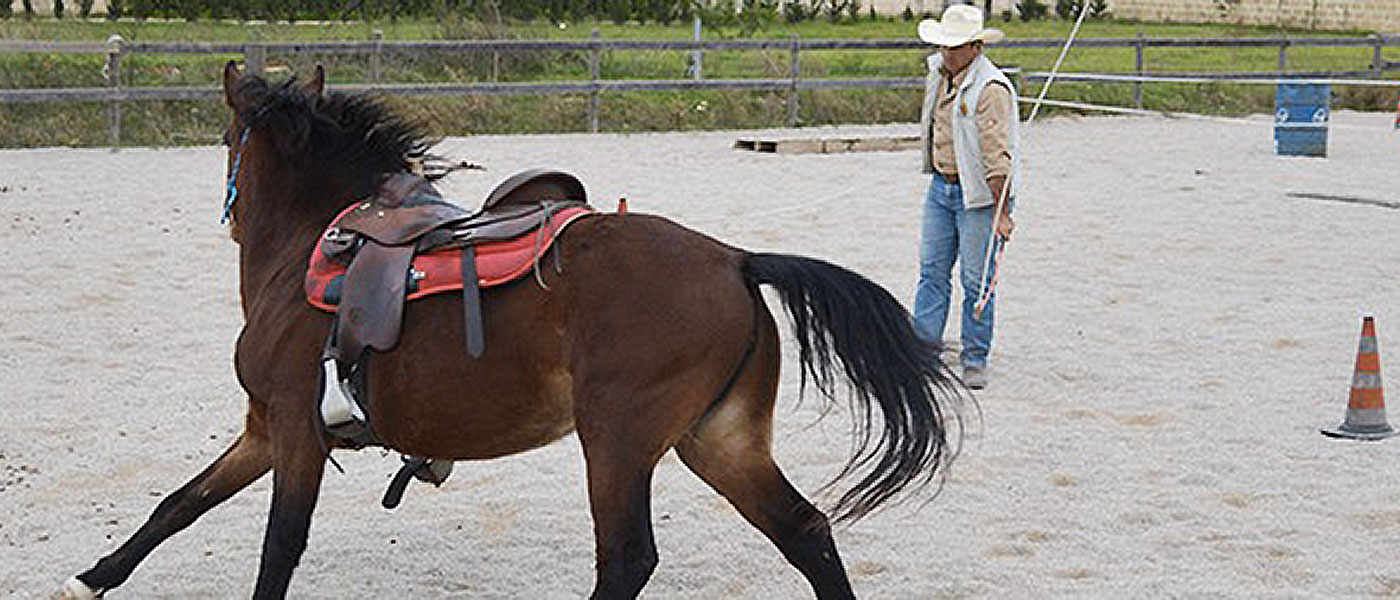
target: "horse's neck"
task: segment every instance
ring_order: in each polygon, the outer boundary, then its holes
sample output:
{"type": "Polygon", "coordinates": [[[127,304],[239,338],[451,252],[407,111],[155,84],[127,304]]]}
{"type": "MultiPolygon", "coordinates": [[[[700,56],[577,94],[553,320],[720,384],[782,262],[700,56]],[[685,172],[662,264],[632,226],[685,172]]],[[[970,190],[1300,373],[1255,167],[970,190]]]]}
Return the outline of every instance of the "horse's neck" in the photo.
{"type": "Polygon", "coordinates": [[[302,275],[311,252],[324,229],[338,212],[354,200],[349,189],[306,185],[306,182],[283,182],[258,189],[247,201],[251,204],[243,214],[244,220],[238,224],[238,242],[240,246],[240,284],[246,310],[251,300],[268,293],[288,294],[299,298],[302,275]]]}

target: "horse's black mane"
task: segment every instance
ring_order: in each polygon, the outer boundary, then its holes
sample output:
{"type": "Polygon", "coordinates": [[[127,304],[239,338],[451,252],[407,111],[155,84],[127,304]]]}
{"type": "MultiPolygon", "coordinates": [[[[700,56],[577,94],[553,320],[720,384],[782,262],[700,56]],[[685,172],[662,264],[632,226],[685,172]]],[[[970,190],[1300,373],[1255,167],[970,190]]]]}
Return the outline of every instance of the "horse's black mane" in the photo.
{"type": "Polygon", "coordinates": [[[428,136],[424,122],[397,113],[381,99],[366,95],[328,92],[319,98],[309,93],[293,78],[282,84],[270,84],[261,77],[249,76],[241,79],[237,93],[250,101],[251,108],[239,117],[245,124],[277,132],[278,152],[289,160],[294,160],[312,169],[323,169],[347,175],[352,181],[364,177],[363,185],[372,185],[379,174],[409,170],[410,165],[429,157],[428,151],[439,141],[428,136]]]}

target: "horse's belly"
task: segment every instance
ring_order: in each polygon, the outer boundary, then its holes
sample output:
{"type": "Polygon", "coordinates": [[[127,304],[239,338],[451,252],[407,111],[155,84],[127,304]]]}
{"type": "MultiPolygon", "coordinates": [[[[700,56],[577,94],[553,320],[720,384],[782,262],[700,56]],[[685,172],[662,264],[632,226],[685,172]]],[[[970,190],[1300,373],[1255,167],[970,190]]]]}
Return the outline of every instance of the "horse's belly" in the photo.
{"type": "Polygon", "coordinates": [[[384,398],[382,403],[371,400],[371,419],[374,430],[388,446],[410,455],[463,460],[495,458],[544,446],[572,432],[574,427],[571,379],[566,372],[560,371],[552,375],[538,379],[534,385],[503,385],[482,381],[451,393],[426,395],[419,393],[394,394],[395,398],[384,398]]]}

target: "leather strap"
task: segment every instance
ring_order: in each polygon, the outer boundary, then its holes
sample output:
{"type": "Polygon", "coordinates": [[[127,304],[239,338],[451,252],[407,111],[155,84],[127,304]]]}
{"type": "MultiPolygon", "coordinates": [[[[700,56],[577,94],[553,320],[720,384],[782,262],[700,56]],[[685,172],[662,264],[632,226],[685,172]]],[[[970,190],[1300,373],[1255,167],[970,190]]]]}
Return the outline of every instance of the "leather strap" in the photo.
{"type": "Polygon", "coordinates": [[[386,509],[394,509],[400,504],[407,484],[416,471],[428,463],[427,458],[406,456],[402,458],[404,463],[393,478],[381,501],[381,505],[386,509]]]}
{"type": "Polygon", "coordinates": [[[461,270],[463,286],[462,291],[462,300],[464,320],[464,334],[467,353],[473,358],[478,358],[482,355],[484,348],[484,334],[476,262],[476,254],[474,246],[466,246],[462,248],[461,261],[461,270]]]}

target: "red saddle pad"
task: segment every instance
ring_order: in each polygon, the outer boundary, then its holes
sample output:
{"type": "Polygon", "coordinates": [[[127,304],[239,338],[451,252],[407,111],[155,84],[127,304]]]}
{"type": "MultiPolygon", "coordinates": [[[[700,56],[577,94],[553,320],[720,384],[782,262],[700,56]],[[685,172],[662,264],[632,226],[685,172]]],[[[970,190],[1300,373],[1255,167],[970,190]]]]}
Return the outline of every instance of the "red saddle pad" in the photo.
{"type": "MultiPolygon", "coordinates": [[[[479,288],[486,288],[510,282],[528,273],[551,246],[560,232],[575,220],[594,213],[590,207],[572,207],[553,213],[546,223],[522,236],[508,240],[481,243],[475,246],[479,288]]],[[[461,290],[463,286],[461,275],[462,249],[452,248],[416,255],[412,260],[407,299],[412,300],[432,294],[461,290]]],[[[305,281],[308,302],[319,309],[336,313],[340,300],[340,289],[349,266],[331,259],[318,243],[312,253],[305,281]]],[[[343,212],[328,226],[328,232],[341,219],[343,212]]]]}

